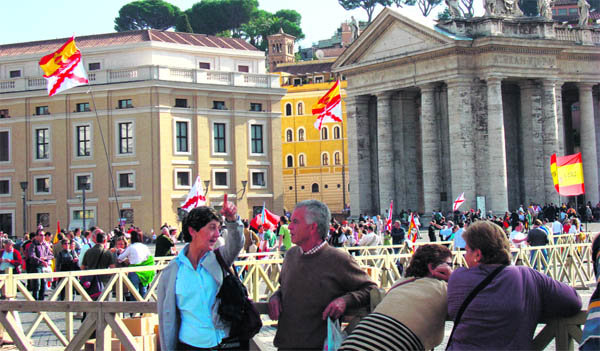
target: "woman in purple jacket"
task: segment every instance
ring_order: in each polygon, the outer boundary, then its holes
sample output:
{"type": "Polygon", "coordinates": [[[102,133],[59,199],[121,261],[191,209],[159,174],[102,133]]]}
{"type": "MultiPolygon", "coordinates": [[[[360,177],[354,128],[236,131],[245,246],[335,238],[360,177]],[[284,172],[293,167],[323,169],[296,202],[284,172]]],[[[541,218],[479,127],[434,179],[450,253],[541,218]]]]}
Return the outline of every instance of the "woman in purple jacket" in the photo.
{"type": "Polygon", "coordinates": [[[456,325],[448,345],[448,349],[459,350],[467,349],[510,350],[533,350],[533,335],[537,325],[544,318],[566,317],[576,314],[581,308],[581,300],[574,288],[550,278],[528,267],[510,265],[510,245],[503,231],[499,226],[487,221],[480,221],[469,226],[462,236],[466,242],[466,252],[465,257],[469,268],[458,268],[451,276],[448,283],[448,314],[456,322],[457,313],[471,292],[487,277],[500,266],[504,267],[466,306],[460,320],[456,325]]]}

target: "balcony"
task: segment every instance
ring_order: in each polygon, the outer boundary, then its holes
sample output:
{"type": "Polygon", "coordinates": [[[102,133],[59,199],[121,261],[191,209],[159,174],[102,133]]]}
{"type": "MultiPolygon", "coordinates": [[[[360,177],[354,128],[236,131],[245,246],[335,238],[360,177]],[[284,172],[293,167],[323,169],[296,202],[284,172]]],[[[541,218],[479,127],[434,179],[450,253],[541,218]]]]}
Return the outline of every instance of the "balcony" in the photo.
{"type": "MultiPolygon", "coordinates": [[[[91,85],[120,83],[138,81],[154,80],[200,84],[241,87],[272,88],[280,88],[279,80],[279,76],[275,74],[258,74],[239,72],[216,71],[200,69],[184,69],[161,66],[141,66],[126,69],[108,70],[99,70],[88,73],[89,81],[91,85]]],[[[43,78],[35,77],[26,77],[0,81],[0,93],[10,93],[14,92],[46,89],[46,83],[43,78]]]]}

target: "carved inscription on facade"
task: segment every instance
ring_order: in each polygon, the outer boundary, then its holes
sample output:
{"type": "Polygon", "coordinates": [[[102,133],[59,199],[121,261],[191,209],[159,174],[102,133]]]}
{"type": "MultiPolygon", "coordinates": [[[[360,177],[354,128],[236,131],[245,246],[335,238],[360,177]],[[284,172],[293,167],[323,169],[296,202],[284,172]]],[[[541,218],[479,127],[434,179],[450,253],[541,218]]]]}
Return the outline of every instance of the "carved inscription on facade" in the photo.
{"type": "Polygon", "coordinates": [[[520,67],[541,68],[552,68],[556,67],[556,57],[540,56],[522,56],[503,54],[498,54],[493,56],[493,62],[495,65],[516,66],[520,67]]]}

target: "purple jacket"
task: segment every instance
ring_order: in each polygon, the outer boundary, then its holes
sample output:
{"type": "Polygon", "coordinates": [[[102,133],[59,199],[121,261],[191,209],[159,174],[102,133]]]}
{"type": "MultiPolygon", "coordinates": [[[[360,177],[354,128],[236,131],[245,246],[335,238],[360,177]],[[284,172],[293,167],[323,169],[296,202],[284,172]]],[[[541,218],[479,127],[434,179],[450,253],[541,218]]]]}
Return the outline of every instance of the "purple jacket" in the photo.
{"type": "MultiPolygon", "coordinates": [[[[581,310],[581,299],[574,289],[534,270],[523,266],[508,266],[493,279],[491,283],[476,296],[466,309],[459,324],[456,329],[449,349],[456,350],[474,349],[483,350],[532,350],[533,334],[539,321],[543,318],[566,317],[573,315],[581,310]]],[[[459,268],[451,275],[448,284],[448,314],[453,320],[466,296],[498,265],[480,265],[471,269],[459,268]]]]}

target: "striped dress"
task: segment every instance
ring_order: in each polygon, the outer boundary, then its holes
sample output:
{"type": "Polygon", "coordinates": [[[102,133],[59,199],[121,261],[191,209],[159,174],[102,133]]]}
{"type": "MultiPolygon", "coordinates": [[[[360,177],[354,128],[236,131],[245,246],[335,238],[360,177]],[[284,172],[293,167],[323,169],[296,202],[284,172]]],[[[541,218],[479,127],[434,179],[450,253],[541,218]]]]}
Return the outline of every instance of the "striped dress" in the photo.
{"type": "Polygon", "coordinates": [[[359,324],[342,344],[339,350],[350,351],[381,351],[420,350],[424,350],[424,347],[418,337],[408,328],[405,325],[393,318],[380,313],[372,313],[361,320],[359,324]]]}

